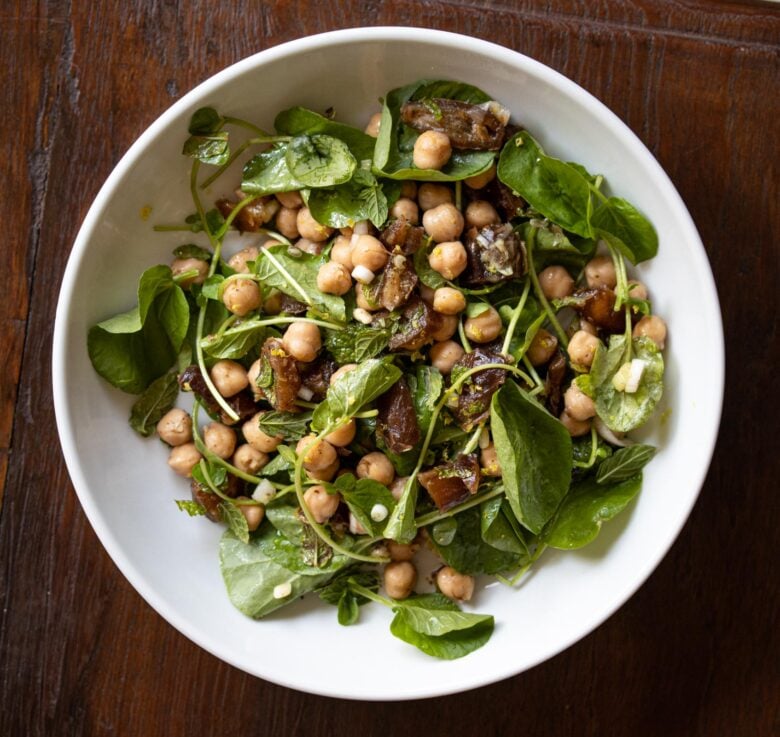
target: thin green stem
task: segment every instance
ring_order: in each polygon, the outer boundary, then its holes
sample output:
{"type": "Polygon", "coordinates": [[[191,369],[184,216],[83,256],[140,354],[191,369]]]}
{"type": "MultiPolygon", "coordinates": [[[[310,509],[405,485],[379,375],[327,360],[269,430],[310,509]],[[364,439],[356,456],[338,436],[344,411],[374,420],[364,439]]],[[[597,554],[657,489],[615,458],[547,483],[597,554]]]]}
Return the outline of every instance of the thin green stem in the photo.
{"type": "Polygon", "coordinates": [[[220,229],[214,236],[221,240],[227,232],[234,221],[239,214],[245,207],[258,198],[258,196],[253,194],[246,197],[236,204],[226,218],[220,229]]]}
{"type": "Polygon", "coordinates": [[[535,368],[531,363],[527,356],[528,355],[523,354],[522,359],[523,363],[526,368],[534,381],[538,387],[544,387],[544,383],[539,376],[535,368]]]}
{"type": "Polygon", "coordinates": [[[388,607],[391,608],[395,605],[393,601],[378,594],[352,581],[350,581],[348,585],[352,591],[370,600],[388,607]]]}
{"type": "Polygon", "coordinates": [[[311,307],[311,301],[307,293],[301,286],[287,271],[282,265],[267,249],[263,249],[261,252],[263,256],[269,260],[274,267],[285,279],[288,283],[290,287],[294,289],[301,297],[303,302],[311,307]]]}
{"type": "Polygon", "coordinates": [[[470,453],[475,449],[479,442],[480,437],[485,427],[486,420],[483,420],[474,431],[461,452],[464,456],[470,453]]]}
{"type": "Polygon", "coordinates": [[[162,224],[158,224],[153,226],[153,231],[158,232],[192,232],[192,227],[186,224],[182,225],[168,224],[170,225],[162,224]]]}
{"type": "Polygon", "coordinates": [[[506,355],[508,353],[511,341],[523,309],[527,300],[531,284],[531,280],[527,280],[525,286],[517,305],[513,311],[506,333],[502,347],[501,353],[506,355]]]}
{"type": "Polygon", "coordinates": [[[466,353],[470,353],[472,351],[472,347],[465,333],[465,329],[463,321],[459,319],[458,325],[458,329],[459,335],[461,342],[463,348],[466,353]]]}
{"type": "Polygon", "coordinates": [[[223,116],[223,122],[241,127],[242,127],[253,132],[257,135],[263,137],[270,137],[270,134],[257,126],[245,120],[229,116],[223,116]]]}
{"type": "Polygon", "coordinates": [[[440,511],[430,512],[417,518],[415,522],[418,527],[425,527],[469,509],[475,507],[483,502],[504,494],[504,485],[500,485],[481,495],[477,495],[457,506],[445,511],[440,511]]]}
{"type": "Polygon", "coordinates": [[[565,349],[568,345],[568,338],[541,288],[533,261],[533,247],[535,239],[535,229],[530,229],[530,234],[526,243],[529,273],[536,297],[538,298],[544,309],[550,322],[558,337],[561,344],[565,349]]]}
{"type": "Polygon", "coordinates": [[[598,448],[598,441],[596,428],[594,423],[591,428],[591,449],[588,461],[584,462],[574,461],[573,465],[579,468],[586,469],[590,468],[595,464],[598,448]]]}

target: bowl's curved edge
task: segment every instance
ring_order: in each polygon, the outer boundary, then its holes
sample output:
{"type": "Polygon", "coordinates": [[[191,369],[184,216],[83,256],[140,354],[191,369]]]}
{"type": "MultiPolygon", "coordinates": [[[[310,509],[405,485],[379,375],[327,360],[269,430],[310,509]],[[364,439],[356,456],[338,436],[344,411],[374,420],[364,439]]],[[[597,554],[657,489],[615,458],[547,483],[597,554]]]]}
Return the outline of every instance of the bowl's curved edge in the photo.
{"type": "Polygon", "coordinates": [[[339,30],[294,40],[260,52],[230,66],[196,86],[157,118],[134,143],[117,164],[98,193],[79,230],[63,276],[56,312],[52,352],[52,376],[55,416],[67,468],[85,514],[107,552],[122,573],[147,603],[186,637],[217,657],[240,669],[283,686],[325,696],[361,700],[391,701],[437,697],[487,685],[518,674],[560,653],[590,633],[609,618],[640,588],[667,553],[687,520],[704,482],[714,450],[721,418],[725,375],[725,359],[722,321],[714,279],[702,243],[692,219],[678,192],[656,159],[632,131],[610,110],[594,96],[564,76],[530,57],[497,44],[449,32],[407,27],[374,27],[339,30]],[[713,347],[719,358],[718,364],[708,367],[718,388],[717,406],[712,408],[709,436],[699,439],[709,461],[702,467],[685,512],[671,528],[654,556],[644,561],[639,574],[618,593],[612,606],[589,621],[553,651],[520,669],[510,666],[485,677],[481,673],[454,688],[395,693],[373,692],[346,694],[334,684],[315,689],[247,667],[219,653],[218,643],[180,618],[146,585],[143,575],[122,552],[95,505],[86,492],[87,483],[80,469],[73,441],[73,428],[67,411],[64,359],[69,338],[67,315],[76,279],[89,235],[102,215],[113,190],[149,142],[167,125],[168,121],[190,107],[195,99],[206,97],[227,78],[240,74],[261,62],[327,46],[337,42],[341,44],[362,43],[369,39],[380,41],[412,40],[427,43],[439,41],[446,45],[454,40],[476,52],[521,61],[537,75],[553,81],[571,94],[586,98],[597,116],[617,136],[630,141],[645,162],[665,184],[674,206],[687,231],[683,238],[697,245],[695,256],[707,278],[705,312],[716,320],[718,345],[713,347]]]}

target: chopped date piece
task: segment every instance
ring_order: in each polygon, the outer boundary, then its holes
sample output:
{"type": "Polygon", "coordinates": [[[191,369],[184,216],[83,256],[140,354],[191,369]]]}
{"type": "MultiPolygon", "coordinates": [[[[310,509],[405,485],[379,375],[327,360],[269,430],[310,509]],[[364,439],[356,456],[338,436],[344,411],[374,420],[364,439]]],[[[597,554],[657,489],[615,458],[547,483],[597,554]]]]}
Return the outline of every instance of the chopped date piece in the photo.
{"type": "Polygon", "coordinates": [[[296,360],[286,352],[280,339],[276,338],[269,338],[264,342],[261,352],[262,368],[257,380],[257,386],[271,405],[276,409],[282,411],[297,412],[300,408],[295,404],[302,384],[296,360]]]}
{"type": "MultiPolygon", "coordinates": [[[[222,409],[210,391],[199,367],[194,364],[185,369],[178,378],[179,384],[183,391],[192,391],[211,416],[217,417],[224,425],[232,425],[236,423],[222,409]]],[[[250,390],[245,389],[229,398],[225,398],[225,402],[239,415],[239,422],[252,416],[257,410],[250,390]]]]}
{"type": "Polygon", "coordinates": [[[325,356],[321,356],[309,363],[301,364],[299,368],[302,384],[313,392],[312,400],[319,402],[324,399],[328,389],[331,376],[334,374],[338,367],[337,363],[331,358],[325,356]]]}
{"type": "Polygon", "coordinates": [[[476,105],[457,100],[435,98],[430,100],[412,101],[405,103],[400,110],[403,123],[421,132],[432,130],[444,133],[449,137],[452,148],[464,150],[498,151],[504,142],[505,134],[505,123],[489,108],[489,104],[485,106],[476,105]]]}
{"type": "Polygon", "coordinates": [[[407,258],[398,251],[392,255],[379,280],[378,301],[387,311],[392,311],[406,303],[418,282],[418,278],[413,266],[407,258]]]}
{"type": "Polygon", "coordinates": [[[483,199],[489,201],[502,215],[505,220],[510,220],[518,216],[518,214],[526,208],[527,204],[523,198],[516,194],[507,186],[496,177],[482,189],[478,190],[470,190],[468,194],[472,199],[483,199]]]}
{"type": "Polygon", "coordinates": [[[625,329],[625,315],[623,310],[614,311],[616,296],[614,291],[606,287],[596,287],[578,290],[565,302],[584,318],[601,330],[608,334],[619,333],[625,329]]]}
{"type": "MultiPolygon", "coordinates": [[[[260,197],[243,207],[233,222],[240,232],[257,232],[274,217],[279,208],[279,202],[274,197],[260,197]]],[[[224,198],[216,201],[216,207],[226,219],[233,210],[237,203],[224,198]]]]}
{"type": "Polygon", "coordinates": [[[509,223],[501,225],[487,225],[479,230],[472,228],[467,232],[466,247],[468,258],[468,266],[462,278],[465,284],[472,286],[492,284],[517,278],[523,275],[526,269],[525,245],[509,223]]]}
{"type": "Polygon", "coordinates": [[[378,414],[377,419],[377,431],[386,445],[392,452],[400,454],[413,448],[420,441],[420,431],[412,398],[411,393],[405,379],[401,378],[384,394],[377,401],[378,414]]]}
{"type": "Polygon", "coordinates": [[[434,312],[432,308],[419,297],[415,295],[407,303],[400,318],[397,332],[390,338],[389,347],[391,351],[404,350],[413,351],[417,350],[427,343],[433,341],[433,334],[441,325],[441,319],[438,313],[434,312]]]}
{"type": "Polygon", "coordinates": [[[426,490],[441,511],[445,511],[464,501],[477,492],[481,479],[479,462],[476,454],[458,455],[455,461],[448,462],[422,472],[418,476],[419,482],[426,490]]]}
{"type": "MultiPolygon", "coordinates": [[[[463,430],[470,431],[480,422],[489,416],[492,396],[506,381],[506,370],[495,368],[478,372],[469,377],[462,386],[456,407],[451,410],[456,420],[463,430]]],[[[451,375],[454,379],[460,371],[486,364],[507,362],[508,357],[499,352],[497,346],[479,346],[469,353],[465,353],[453,366],[451,375]]]]}
{"type": "Polygon", "coordinates": [[[422,245],[425,239],[424,227],[412,225],[404,218],[400,218],[390,223],[382,232],[379,239],[392,251],[396,247],[400,247],[402,251],[405,255],[410,255],[415,253],[422,245]]]}
{"type": "Polygon", "coordinates": [[[309,307],[304,303],[297,300],[283,293],[282,292],[280,299],[280,312],[292,315],[298,315],[305,314],[309,307]]]}
{"type": "Polygon", "coordinates": [[[193,500],[205,508],[205,515],[211,522],[220,522],[221,516],[219,507],[220,499],[206,487],[202,486],[195,479],[191,479],[191,495],[193,500]]]}
{"type": "Polygon", "coordinates": [[[566,374],[567,364],[565,356],[559,349],[555,354],[548,366],[545,382],[545,393],[547,406],[552,415],[557,417],[560,413],[562,409],[562,385],[566,374]]]}

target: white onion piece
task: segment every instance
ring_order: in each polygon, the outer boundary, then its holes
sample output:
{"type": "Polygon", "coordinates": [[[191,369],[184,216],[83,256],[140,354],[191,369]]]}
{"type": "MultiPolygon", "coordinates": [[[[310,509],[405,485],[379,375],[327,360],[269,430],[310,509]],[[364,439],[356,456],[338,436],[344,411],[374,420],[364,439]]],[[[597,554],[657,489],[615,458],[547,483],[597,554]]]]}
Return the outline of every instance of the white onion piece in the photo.
{"type": "Polygon", "coordinates": [[[276,585],[273,590],[273,599],[280,599],[287,598],[292,592],[292,586],[290,582],[287,582],[276,585]]]}
{"type": "Polygon", "coordinates": [[[626,437],[618,437],[599,417],[595,417],[593,421],[598,435],[603,439],[613,445],[621,447],[627,447],[634,444],[636,442],[626,437]]]}
{"type": "Polygon", "coordinates": [[[370,225],[368,220],[363,220],[355,223],[353,227],[353,234],[361,235],[365,235],[370,233],[370,225]]]}
{"type": "Polygon", "coordinates": [[[630,370],[625,387],[625,392],[630,394],[634,393],[638,390],[640,382],[647,364],[647,362],[641,359],[636,358],[631,361],[630,370]]]}
{"type": "Polygon", "coordinates": [[[373,320],[371,313],[366,310],[362,308],[355,308],[353,311],[353,318],[359,322],[366,325],[370,324],[373,320]]]}
{"type": "Polygon", "coordinates": [[[350,276],[362,284],[369,284],[375,279],[375,274],[368,268],[362,265],[354,266],[354,268],[350,276]]]}
{"type": "Polygon", "coordinates": [[[388,508],[382,504],[378,503],[373,505],[370,511],[370,515],[372,520],[376,522],[380,522],[386,519],[389,513],[388,508]]]}
{"type": "Polygon", "coordinates": [[[257,502],[263,504],[267,504],[276,494],[276,490],[272,483],[267,479],[263,479],[257,486],[252,494],[252,499],[257,502]]]}
{"type": "Polygon", "coordinates": [[[310,401],[314,395],[314,392],[310,388],[305,386],[301,386],[297,393],[297,397],[305,401],[310,401]]]}
{"type": "Polygon", "coordinates": [[[368,534],[366,530],[356,517],[350,512],[349,519],[349,530],[351,534],[359,535],[363,535],[368,534]]]}

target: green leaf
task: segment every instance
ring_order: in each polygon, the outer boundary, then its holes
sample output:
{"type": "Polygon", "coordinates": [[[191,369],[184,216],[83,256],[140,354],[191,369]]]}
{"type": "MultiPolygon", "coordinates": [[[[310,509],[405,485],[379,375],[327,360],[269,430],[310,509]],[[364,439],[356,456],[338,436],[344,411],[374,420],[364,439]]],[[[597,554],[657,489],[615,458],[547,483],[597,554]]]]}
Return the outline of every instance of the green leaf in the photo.
{"type": "Polygon", "coordinates": [[[533,400],[525,395],[513,381],[507,381],[491,400],[491,430],[500,465],[502,469],[507,498],[518,521],[534,533],[539,533],[554,513],[568,489],[572,470],[572,447],[570,435],[560,422],[533,400]]]}
{"type": "Polygon", "coordinates": [[[327,187],[347,182],[351,177],[357,165],[356,160],[345,143],[334,137],[322,134],[317,134],[310,136],[304,135],[295,137],[287,144],[285,158],[288,169],[293,177],[307,187],[327,187]]]}
{"type": "Polygon", "coordinates": [[[133,404],[129,420],[130,426],[142,436],[148,437],[155,432],[156,425],[159,421],[172,407],[179,393],[179,387],[176,373],[170,371],[152,382],[133,404]]]}
{"type": "Polygon", "coordinates": [[[375,357],[385,349],[393,333],[394,320],[386,319],[382,325],[364,325],[357,323],[353,324],[346,330],[326,330],[324,344],[338,364],[360,363],[375,357]]]}
{"type": "Polygon", "coordinates": [[[601,484],[609,484],[623,481],[639,473],[654,456],[657,448],[646,444],[638,444],[620,449],[600,464],[596,476],[597,482],[601,484]]]}
{"type": "Polygon", "coordinates": [[[444,387],[444,379],[439,370],[432,366],[418,363],[415,367],[415,373],[406,377],[411,392],[420,431],[423,436],[428,432],[435,407],[438,402],[444,387]]]}
{"type": "Polygon", "coordinates": [[[255,264],[255,271],[263,287],[267,289],[275,288],[292,297],[309,305],[315,316],[325,319],[331,319],[340,323],[346,322],[346,309],[344,299],[338,296],[322,293],[317,286],[317,276],[320,266],[327,261],[327,256],[290,252],[287,246],[279,245],[261,250],[262,257],[255,264]]]}
{"type": "Polygon", "coordinates": [[[214,108],[210,107],[204,107],[195,111],[191,117],[188,129],[189,135],[206,135],[213,134],[219,131],[224,124],[224,120],[214,108]]]}
{"type": "Polygon", "coordinates": [[[523,130],[511,138],[502,149],[497,170],[498,179],[527,201],[532,208],[565,229],[587,238],[593,235],[590,219],[592,209],[590,187],[588,181],[577,168],[558,159],[545,155],[540,146],[528,132],[523,130]]]}
{"type": "Polygon", "coordinates": [[[603,522],[610,520],[623,510],[641,489],[642,478],[641,473],[622,481],[606,485],[600,484],[592,476],[573,485],[555,516],[547,526],[542,535],[542,540],[550,547],[566,550],[581,547],[592,541],[597,536],[603,522]]]}
{"type": "Polygon", "coordinates": [[[453,516],[441,520],[432,525],[430,529],[431,536],[437,545],[442,546],[449,546],[454,539],[458,528],[458,522],[457,517],[453,516]]]}
{"type": "Polygon", "coordinates": [[[254,349],[260,347],[272,331],[269,327],[261,324],[256,320],[248,320],[221,333],[207,335],[201,339],[201,346],[205,354],[211,357],[221,359],[241,359],[254,349]]]}
{"type": "Polygon", "coordinates": [[[494,548],[517,556],[524,557],[528,556],[528,548],[520,530],[513,524],[514,516],[507,500],[501,497],[496,497],[480,504],[480,530],[483,541],[494,548]]]}
{"type": "Polygon", "coordinates": [[[400,543],[409,544],[417,534],[417,526],[415,520],[415,512],[419,486],[416,476],[409,476],[405,484],[403,493],[389,519],[384,531],[384,536],[400,543]]]}
{"type": "Polygon", "coordinates": [[[277,145],[256,155],[244,166],[241,185],[241,190],[248,194],[262,195],[304,189],[306,185],[295,179],[288,167],[286,160],[286,145],[277,145]]]}
{"type": "Polygon", "coordinates": [[[189,137],[185,142],[182,149],[183,154],[206,164],[217,165],[223,164],[229,159],[230,151],[227,131],[221,131],[216,133],[208,135],[197,135],[189,137]]]}
{"type": "Polygon", "coordinates": [[[237,506],[228,502],[222,502],[219,506],[222,520],[226,522],[231,532],[240,540],[245,543],[249,543],[249,535],[248,524],[246,518],[237,506]]]}
{"type": "Polygon", "coordinates": [[[272,437],[280,436],[285,440],[289,441],[293,440],[296,441],[303,437],[308,431],[307,425],[311,420],[312,412],[305,412],[295,413],[272,410],[262,414],[259,421],[259,428],[268,435],[272,437]]]}
{"type": "Polygon", "coordinates": [[[395,508],[396,502],[389,490],[386,486],[374,480],[367,478],[357,479],[350,473],[343,475],[336,480],[334,486],[340,493],[352,513],[369,535],[376,537],[381,536],[389,516],[395,508]],[[384,519],[375,522],[371,516],[372,510],[377,505],[383,505],[388,512],[384,519]]]}
{"type": "Polygon", "coordinates": [[[338,610],[338,621],[343,627],[356,623],[359,617],[359,608],[370,600],[352,590],[348,584],[355,583],[374,592],[378,591],[379,581],[377,574],[373,571],[362,571],[346,570],[338,574],[319,591],[320,597],[325,601],[336,606],[338,610]]]}
{"type": "Polygon", "coordinates": [[[423,246],[415,252],[413,259],[415,270],[421,282],[425,285],[433,289],[437,289],[448,284],[443,276],[431,267],[429,261],[429,257],[431,250],[435,247],[435,243],[429,247],[423,246]]]}
{"type": "Polygon", "coordinates": [[[560,265],[566,267],[575,275],[583,268],[586,262],[594,253],[597,241],[591,238],[582,238],[571,235],[571,238],[557,225],[548,221],[532,220],[521,225],[524,242],[528,242],[529,238],[533,237],[533,260],[536,271],[540,272],[549,265],[560,265]]]}
{"type": "Polygon", "coordinates": [[[658,236],[652,224],[629,201],[616,197],[610,197],[596,208],[591,219],[591,224],[599,236],[618,249],[634,264],[653,258],[658,254],[658,236]]]}
{"type": "Polygon", "coordinates": [[[441,170],[419,169],[413,166],[413,147],[419,133],[403,124],[400,117],[401,106],[409,100],[436,98],[455,99],[477,104],[489,101],[490,97],[478,88],[459,82],[421,80],[405,87],[394,89],[387,94],[384,101],[379,135],[375,144],[373,165],[376,171],[383,176],[398,180],[443,181],[461,180],[487,170],[495,160],[495,153],[487,151],[453,151],[451,158],[441,170]]]}
{"type": "Polygon", "coordinates": [[[209,262],[211,260],[212,254],[210,251],[194,244],[185,244],[173,249],[174,258],[183,259],[193,258],[209,262]]]}
{"type": "Polygon", "coordinates": [[[175,500],[175,502],[180,511],[186,511],[190,517],[201,516],[206,514],[205,508],[199,503],[193,500],[175,500]]]}
{"type": "Polygon", "coordinates": [[[378,359],[369,359],[353,370],[345,374],[334,384],[329,387],[325,400],[318,405],[313,414],[312,429],[316,432],[320,432],[327,426],[337,424],[340,420],[348,418],[359,412],[362,407],[386,392],[401,377],[402,371],[394,365],[378,359]]]}

